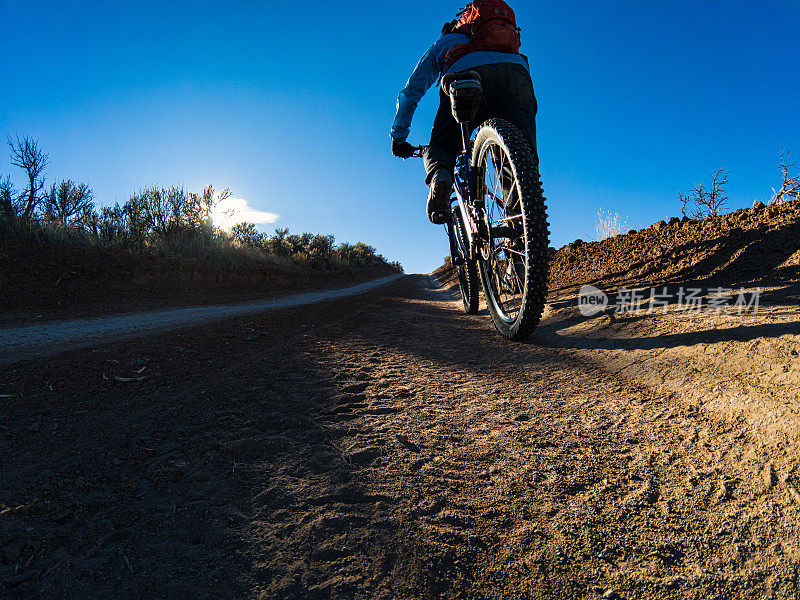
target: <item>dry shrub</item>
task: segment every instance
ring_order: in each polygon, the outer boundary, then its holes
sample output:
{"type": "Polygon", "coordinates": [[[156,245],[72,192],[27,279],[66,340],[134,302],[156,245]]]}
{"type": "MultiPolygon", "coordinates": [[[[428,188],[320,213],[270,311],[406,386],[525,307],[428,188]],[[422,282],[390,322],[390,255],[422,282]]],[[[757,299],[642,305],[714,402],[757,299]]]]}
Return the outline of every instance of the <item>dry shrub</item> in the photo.
{"type": "Polygon", "coordinates": [[[627,221],[622,221],[618,213],[611,214],[610,212],[605,213],[602,209],[598,211],[595,226],[597,240],[600,241],[619,235],[625,232],[627,221]]]}

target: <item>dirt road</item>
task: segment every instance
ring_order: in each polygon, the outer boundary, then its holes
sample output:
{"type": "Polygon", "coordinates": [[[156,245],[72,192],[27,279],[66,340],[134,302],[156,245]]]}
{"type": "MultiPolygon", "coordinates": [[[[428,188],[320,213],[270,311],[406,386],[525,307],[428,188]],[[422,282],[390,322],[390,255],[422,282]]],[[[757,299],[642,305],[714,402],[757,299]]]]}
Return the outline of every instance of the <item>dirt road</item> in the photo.
{"type": "Polygon", "coordinates": [[[269,313],[9,366],[0,380],[0,449],[4,458],[0,486],[0,598],[278,598],[472,598],[797,598],[800,534],[791,455],[765,451],[742,426],[726,424],[683,400],[680,391],[644,388],[538,336],[526,345],[507,343],[495,334],[485,316],[465,317],[447,291],[432,289],[427,278],[414,275],[350,299],[269,313]]]}
{"type": "Polygon", "coordinates": [[[89,348],[105,341],[130,339],[151,333],[155,330],[162,331],[209,323],[237,316],[245,316],[285,308],[308,305],[323,301],[347,297],[368,291],[397,279],[400,275],[392,275],[348,287],[290,295],[261,301],[229,304],[196,306],[102,317],[74,319],[27,326],[0,328],[0,366],[28,358],[43,358],[71,349],[89,348]]]}

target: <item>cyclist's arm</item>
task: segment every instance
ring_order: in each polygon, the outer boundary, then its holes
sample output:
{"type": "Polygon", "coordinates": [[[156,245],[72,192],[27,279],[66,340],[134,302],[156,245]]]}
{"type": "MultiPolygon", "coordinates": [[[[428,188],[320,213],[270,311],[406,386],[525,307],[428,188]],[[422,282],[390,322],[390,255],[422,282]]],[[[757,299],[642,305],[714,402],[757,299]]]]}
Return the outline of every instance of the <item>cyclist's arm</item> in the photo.
{"type": "Polygon", "coordinates": [[[405,141],[409,134],[413,116],[419,102],[424,95],[439,79],[446,54],[454,46],[467,40],[467,36],[460,34],[448,34],[440,38],[423,56],[418,62],[405,87],[400,93],[397,100],[395,119],[390,134],[393,140],[400,142],[405,141]]]}

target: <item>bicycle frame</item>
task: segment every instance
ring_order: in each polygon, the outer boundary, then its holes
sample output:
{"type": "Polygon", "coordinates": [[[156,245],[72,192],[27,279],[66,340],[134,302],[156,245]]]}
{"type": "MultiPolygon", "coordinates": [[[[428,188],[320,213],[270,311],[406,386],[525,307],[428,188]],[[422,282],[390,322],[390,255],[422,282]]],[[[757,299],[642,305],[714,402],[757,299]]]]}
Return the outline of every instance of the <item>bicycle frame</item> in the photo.
{"type": "MultiPolygon", "coordinates": [[[[471,259],[475,259],[477,254],[481,235],[480,229],[482,202],[476,198],[477,188],[477,183],[474,179],[474,170],[470,164],[471,160],[470,153],[471,144],[470,135],[470,127],[468,123],[461,123],[462,150],[456,158],[453,189],[459,209],[466,227],[467,240],[470,248],[465,248],[463,253],[471,259]]],[[[452,250],[457,244],[453,229],[452,219],[446,223],[446,227],[452,250]]],[[[414,156],[421,157],[426,146],[418,146],[414,156]]]]}
{"type": "Polygon", "coordinates": [[[469,246],[464,253],[473,260],[478,250],[478,242],[481,236],[479,225],[481,217],[481,201],[476,198],[477,192],[477,183],[474,177],[474,169],[470,166],[471,159],[469,150],[471,146],[470,137],[470,127],[468,123],[461,123],[462,149],[456,160],[454,183],[454,190],[457,202],[464,222],[467,226],[466,231],[469,246]]]}

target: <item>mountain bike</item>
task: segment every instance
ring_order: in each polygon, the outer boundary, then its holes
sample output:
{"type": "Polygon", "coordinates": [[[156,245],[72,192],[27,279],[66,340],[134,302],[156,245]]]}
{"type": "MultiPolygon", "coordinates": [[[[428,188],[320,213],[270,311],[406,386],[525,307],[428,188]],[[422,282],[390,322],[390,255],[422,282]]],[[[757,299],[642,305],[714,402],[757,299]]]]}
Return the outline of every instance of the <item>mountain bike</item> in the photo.
{"type": "MultiPolygon", "coordinates": [[[[478,282],[480,278],[489,313],[498,332],[508,339],[519,341],[527,339],[539,324],[547,291],[549,233],[545,202],[538,169],[527,140],[517,127],[504,119],[490,119],[478,126],[473,138],[471,123],[475,118],[481,103],[482,89],[479,74],[472,72],[448,74],[442,78],[442,89],[450,97],[452,114],[461,127],[462,151],[457,157],[449,218],[445,225],[450,245],[451,262],[456,271],[465,313],[478,313],[478,282]]],[[[414,156],[422,156],[423,146],[417,148],[414,156]]]]}

